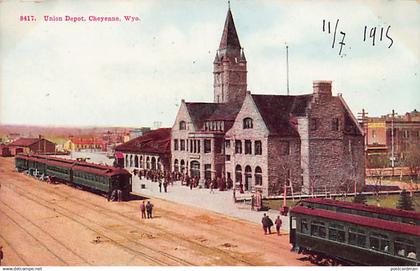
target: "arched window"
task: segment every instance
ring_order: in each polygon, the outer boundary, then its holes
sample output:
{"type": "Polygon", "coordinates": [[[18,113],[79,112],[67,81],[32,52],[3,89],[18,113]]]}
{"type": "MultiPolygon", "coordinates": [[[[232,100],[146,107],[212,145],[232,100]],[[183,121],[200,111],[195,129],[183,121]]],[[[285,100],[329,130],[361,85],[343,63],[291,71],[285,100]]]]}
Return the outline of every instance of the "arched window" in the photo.
{"type": "Polygon", "coordinates": [[[180,163],[181,174],[182,173],[184,173],[185,169],[185,161],[182,159],[180,163]]]}
{"type": "Polygon", "coordinates": [[[130,167],[133,167],[133,155],[130,155],[130,167]]]}
{"type": "Polygon", "coordinates": [[[129,167],[129,156],[127,155],[125,155],[125,166],[128,167],[129,167]]]}
{"type": "Polygon", "coordinates": [[[253,120],[250,118],[244,118],[243,121],[243,129],[249,129],[253,128],[253,120]]]}
{"type": "Polygon", "coordinates": [[[178,159],[175,159],[174,162],[174,171],[177,172],[179,171],[178,159]]]}
{"type": "Polygon", "coordinates": [[[245,180],[244,189],[247,190],[251,190],[252,178],[252,170],[250,166],[249,165],[245,167],[245,180]]]}
{"type": "Polygon", "coordinates": [[[134,160],[134,167],[137,168],[139,167],[139,160],[137,155],[135,155],[134,160]]]}
{"type": "Polygon", "coordinates": [[[157,160],[157,170],[160,171],[161,169],[161,162],[159,157],[157,160]]]}
{"type": "Polygon", "coordinates": [[[180,121],[179,124],[179,130],[186,130],[186,122],[184,121],[180,121]]]}
{"type": "Polygon", "coordinates": [[[144,163],[143,156],[140,156],[140,168],[144,168],[144,163]]]}
{"type": "Polygon", "coordinates": [[[153,157],[151,159],[151,164],[152,170],[156,170],[156,159],[157,158],[153,157]]]}
{"type": "Polygon", "coordinates": [[[257,186],[261,186],[262,184],[262,171],[260,167],[258,165],[255,169],[255,185],[257,186]]]}
{"type": "Polygon", "coordinates": [[[236,183],[242,183],[242,169],[240,165],[237,165],[235,168],[235,179],[236,183]]]}
{"type": "Polygon", "coordinates": [[[146,168],[149,169],[150,169],[150,159],[149,155],[146,159],[146,168]]]}
{"type": "Polygon", "coordinates": [[[191,177],[196,177],[200,178],[200,163],[197,161],[191,161],[190,168],[190,173],[191,177]]]}

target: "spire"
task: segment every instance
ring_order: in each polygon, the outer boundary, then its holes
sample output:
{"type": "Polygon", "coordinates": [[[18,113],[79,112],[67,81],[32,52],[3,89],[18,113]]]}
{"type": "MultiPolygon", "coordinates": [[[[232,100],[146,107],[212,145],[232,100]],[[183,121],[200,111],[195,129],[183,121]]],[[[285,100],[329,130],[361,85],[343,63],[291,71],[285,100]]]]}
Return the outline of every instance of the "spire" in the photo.
{"type": "Polygon", "coordinates": [[[241,48],[239,40],[236,29],[234,23],[232,14],[230,8],[230,3],[229,1],[229,6],[227,14],[223,31],[223,33],[219,47],[219,49],[225,49],[229,48],[234,49],[239,49],[241,48]]]}

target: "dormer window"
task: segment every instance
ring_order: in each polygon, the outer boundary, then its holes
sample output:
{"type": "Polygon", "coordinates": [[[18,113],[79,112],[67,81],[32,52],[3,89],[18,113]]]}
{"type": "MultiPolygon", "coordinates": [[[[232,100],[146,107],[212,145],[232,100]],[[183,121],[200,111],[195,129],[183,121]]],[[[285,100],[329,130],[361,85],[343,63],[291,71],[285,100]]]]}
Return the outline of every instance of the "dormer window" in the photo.
{"type": "Polygon", "coordinates": [[[243,129],[252,129],[253,127],[253,120],[250,118],[244,118],[243,121],[243,129]]]}
{"type": "Polygon", "coordinates": [[[179,130],[186,130],[186,122],[184,121],[180,121],[179,124],[179,130]]]}

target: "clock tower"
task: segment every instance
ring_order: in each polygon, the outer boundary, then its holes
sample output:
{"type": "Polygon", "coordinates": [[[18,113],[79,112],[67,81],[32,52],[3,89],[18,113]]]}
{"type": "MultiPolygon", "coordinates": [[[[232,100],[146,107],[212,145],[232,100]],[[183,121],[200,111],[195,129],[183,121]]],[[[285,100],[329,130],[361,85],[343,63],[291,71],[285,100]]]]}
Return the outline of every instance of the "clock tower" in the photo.
{"type": "Polygon", "coordinates": [[[246,96],[247,84],[247,62],[242,48],[241,48],[230,7],[229,8],[227,14],[222,36],[221,41],[214,60],[214,103],[236,103],[241,104],[246,96]]]}

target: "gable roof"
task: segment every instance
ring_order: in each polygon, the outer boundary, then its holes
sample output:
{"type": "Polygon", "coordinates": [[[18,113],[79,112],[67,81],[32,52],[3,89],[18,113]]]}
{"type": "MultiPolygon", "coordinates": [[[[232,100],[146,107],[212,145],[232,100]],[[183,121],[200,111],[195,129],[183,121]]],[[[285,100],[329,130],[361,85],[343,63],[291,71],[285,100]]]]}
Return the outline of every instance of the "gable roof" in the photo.
{"type": "Polygon", "coordinates": [[[237,104],[213,103],[203,103],[199,102],[197,103],[185,103],[187,109],[189,113],[193,123],[199,131],[202,127],[206,120],[215,120],[234,121],[241,107],[237,104]]]}
{"type": "Polygon", "coordinates": [[[147,132],[142,136],[133,139],[125,143],[120,145],[115,148],[116,151],[124,152],[143,153],[168,154],[170,154],[171,130],[171,128],[161,128],[147,132]]]}
{"type": "Polygon", "coordinates": [[[50,141],[43,138],[39,139],[40,138],[20,138],[14,141],[7,145],[11,146],[28,147],[39,142],[44,140],[49,142],[53,144],[55,144],[54,143],[50,141]]]}
{"type": "Polygon", "coordinates": [[[294,116],[304,116],[312,98],[312,94],[310,95],[286,96],[288,95],[259,95],[251,94],[252,97],[267,127],[272,135],[289,136],[299,136],[299,135],[291,117],[294,116]]]}

